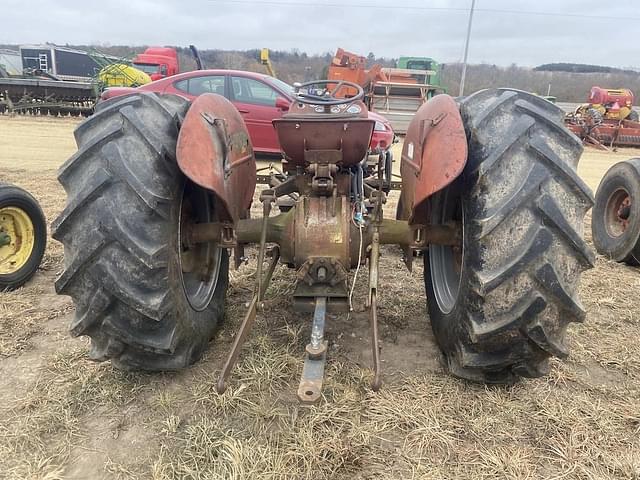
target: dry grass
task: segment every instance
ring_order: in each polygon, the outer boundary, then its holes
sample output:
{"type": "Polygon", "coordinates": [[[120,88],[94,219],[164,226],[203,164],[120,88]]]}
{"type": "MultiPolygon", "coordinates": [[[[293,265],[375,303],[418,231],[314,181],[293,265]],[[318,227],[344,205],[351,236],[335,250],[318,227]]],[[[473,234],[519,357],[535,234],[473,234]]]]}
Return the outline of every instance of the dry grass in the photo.
{"type": "MultiPolygon", "coordinates": [[[[87,342],[68,338],[65,332],[72,308],[68,300],[53,293],[52,281],[62,265],[62,247],[51,241],[42,270],[26,288],[0,297],[0,477],[11,478],[225,479],[230,478],[302,479],[493,478],[528,479],[640,479],[640,305],[635,297],[640,291],[640,271],[598,258],[597,267],[584,275],[580,295],[589,315],[585,324],[570,328],[571,358],[565,362],[555,362],[548,378],[523,382],[510,388],[490,388],[461,382],[444,373],[428,324],[420,264],[411,275],[405,269],[395,248],[384,248],[382,262],[381,326],[383,341],[384,388],[376,394],[367,388],[370,377],[367,317],[360,310],[347,319],[341,316],[329,320],[330,357],[322,403],[312,408],[299,406],[294,396],[301,371],[303,348],[309,333],[309,317],[293,313],[286,296],[293,286],[294,275],[284,267],[277,268],[264,308],[232,378],[232,387],[221,396],[212,387],[250,295],[254,262],[232,273],[226,324],[204,359],[186,372],[158,375],[118,372],[108,364],[94,364],[86,359],[87,342]]],[[[50,221],[64,205],[64,195],[54,179],[54,169],[22,169],[8,163],[0,152],[0,177],[29,188],[43,204],[50,221]]],[[[362,306],[366,284],[363,276],[356,289],[356,304],[362,306]]],[[[57,127],[70,134],[70,124],[57,127]]]]}

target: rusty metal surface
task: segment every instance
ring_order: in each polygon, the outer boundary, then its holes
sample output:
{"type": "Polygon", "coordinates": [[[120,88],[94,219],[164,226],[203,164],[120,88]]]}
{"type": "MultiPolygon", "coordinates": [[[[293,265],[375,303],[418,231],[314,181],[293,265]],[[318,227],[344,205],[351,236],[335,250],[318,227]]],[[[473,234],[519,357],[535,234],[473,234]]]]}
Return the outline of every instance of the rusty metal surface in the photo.
{"type": "Polygon", "coordinates": [[[256,318],[258,301],[258,294],[256,291],[250,303],[249,308],[237,333],[234,339],[234,342],[220,374],[216,387],[216,391],[220,394],[224,393],[227,388],[227,381],[232,369],[237,361],[241,348],[252,328],[256,318]]]}
{"type": "Polygon", "coordinates": [[[261,299],[261,295],[263,295],[267,288],[274,270],[278,262],[280,256],[278,247],[275,247],[271,255],[271,259],[264,277],[258,277],[258,285],[250,303],[248,310],[234,339],[233,344],[222,369],[216,387],[216,391],[221,394],[227,389],[227,381],[233,368],[237,361],[240,351],[254,324],[257,314],[258,305],[261,299]]]}
{"type": "Polygon", "coordinates": [[[353,165],[359,163],[366,156],[373,131],[375,121],[364,118],[328,118],[324,119],[312,118],[284,118],[272,121],[277,132],[280,144],[287,161],[284,165],[285,170],[295,170],[295,166],[304,166],[308,164],[304,153],[309,150],[329,150],[340,151],[341,159],[338,163],[342,165],[353,165]]]}
{"type": "Polygon", "coordinates": [[[467,142],[463,122],[457,105],[453,98],[445,94],[435,96],[420,108],[411,122],[404,143],[401,161],[401,174],[403,183],[401,193],[402,207],[398,214],[398,219],[407,220],[412,224],[424,223],[426,219],[426,200],[434,193],[445,187],[458,177],[464,168],[467,158],[467,142]]]}
{"type": "Polygon", "coordinates": [[[602,123],[595,125],[590,125],[584,122],[578,123],[569,119],[565,123],[569,129],[586,143],[601,144],[606,147],[624,146],[629,147],[640,147],[640,122],[637,122],[625,120],[621,121],[605,119],[602,123]]]}
{"type": "Polygon", "coordinates": [[[177,147],[178,165],[184,174],[197,184],[214,192],[220,201],[221,207],[218,212],[222,220],[234,222],[244,217],[251,204],[256,184],[256,166],[252,147],[244,121],[232,103],[220,95],[212,94],[203,94],[195,99],[190,107],[181,127],[177,147]]]}
{"type": "Polygon", "coordinates": [[[371,296],[370,314],[371,342],[373,365],[373,372],[374,374],[370,385],[373,391],[378,391],[380,388],[382,383],[381,378],[381,372],[379,350],[378,319],[377,321],[377,291],[372,291],[371,296]]]}
{"type": "Polygon", "coordinates": [[[427,248],[429,244],[452,245],[460,245],[462,240],[461,227],[459,224],[451,223],[440,225],[428,225],[414,226],[410,225],[408,221],[402,220],[383,219],[380,225],[380,244],[393,244],[403,246],[407,246],[414,250],[418,250],[427,248]]]}
{"type": "Polygon", "coordinates": [[[348,269],[351,264],[350,243],[350,206],[345,196],[335,199],[331,197],[302,197],[295,207],[295,225],[294,229],[295,247],[294,264],[298,267],[302,266],[310,257],[317,257],[334,258],[348,269]],[[334,201],[338,205],[331,205],[334,201]]]}
{"type": "Polygon", "coordinates": [[[314,313],[310,343],[306,346],[306,353],[304,366],[297,394],[301,403],[306,404],[315,404],[320,400],[322,393],[322,389],[327,351],[327,343],[324,339],[325,322],[327,310],[327,301],[326,297],[316,297],[315,303],[314,313]]]}
{"type": "Polygon", "coordinates": [[[371,343],[374,375],[371,384],[372,390],[377,391],[381,385],[381,371],[379,351],[378,318],[377,320],[377,294],[378,286],[379,266],[380,248],[378,231],[374,231],[371,247],[369,262],[369,294],[368,298],[371,336],[371,343]]]}
{"type": "Polygon", "coordinates": [[[261,233],[257,263],[256,282],[256,291],[258,294],[258,299],[259,301],[263,300],[264,293],[266,290],[262,277],[262,271],[264,264],[264,260],[266,249],[266,244],[268,221],[271,209],[273,198],[262,198],[263,208],[263,213],[261,229],[261,233]]]}

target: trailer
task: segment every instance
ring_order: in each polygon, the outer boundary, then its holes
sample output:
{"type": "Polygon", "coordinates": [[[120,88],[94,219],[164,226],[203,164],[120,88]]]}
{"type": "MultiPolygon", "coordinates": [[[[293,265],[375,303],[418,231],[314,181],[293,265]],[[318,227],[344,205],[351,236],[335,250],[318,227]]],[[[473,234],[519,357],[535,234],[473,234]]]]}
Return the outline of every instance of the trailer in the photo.
{"type": "MultiPolygon", "coordinates": [[[[64,47],[60,47],[53,45],[28,45],[20,47],[20,54],[22,61],[22,66],[24,71],[42,72],[61,80],[72,81],[82,81],[87,82],[92,80],[100,70],[101,66],[88,52],[64,47]]],[[[114,56],[114,61],[117,60],[114,56]]]]}
{"type": "Polygon", "coordinates": [[[22,62],[19,51],[10,50],[8,49],[0,49],[0,77],[7,76],[16,76],[22,74],[22,62]]]}

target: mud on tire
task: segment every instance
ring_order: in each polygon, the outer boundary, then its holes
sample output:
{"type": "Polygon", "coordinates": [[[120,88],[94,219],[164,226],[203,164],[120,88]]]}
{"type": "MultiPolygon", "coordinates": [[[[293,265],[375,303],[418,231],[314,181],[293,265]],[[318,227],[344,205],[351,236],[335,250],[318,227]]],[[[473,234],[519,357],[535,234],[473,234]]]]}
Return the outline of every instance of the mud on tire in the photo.
{"type": "Polygon", "coordinates": [[[90,358],[100,361],[110,359],[116,366],[129,369],[170,370],[185,367],[199,358],[222,320],[224,296],[228,280],[228,260],[226,252],[208,247],[197,254],[214,264],[199,281],[184,271],[180,223],[185,214],[184,204],[199,202],[197,221],[210,221],[216,209],[209,195],[185,179],[177,167],[175,153],[180,121],[188,107],[187,101],[177,96],[146,94],[130,95],[101,105],[96,114],[82,123],[74,133],[79,150],[60,169],[58,178],[68,194],[67,206],[53,225],[53,237],[65,245],[65,269],[55,283],[58,293],[72,296],[77,311],[70,327],[72,335],[88,335],[91,339],[90,358]]]}
{"type": "Polygon", "coordinates": [[[543,99],[519,91],[500,89],[481,91],[462,100],[460,106],[467,133],[469,148],[468,162],[461,177],[431,199],[431,223],[461,221],[463,225],[463,248],[431,246],[425,257],[425,279],[431,325],[453,375],[476,381],[492,383],[512,383],[519,377],[538,377],[547,373],[549,356],[566,357],[568,352],[564,339],[568,323],[584,321],[585,313],[577,297],[580,272],[593,266],[594,254],[583,241],[583,218],[593,203],[592,192],[577,175],[576,168],[582,149],[580,140],[563,127],[563,111],[543,99]]]}

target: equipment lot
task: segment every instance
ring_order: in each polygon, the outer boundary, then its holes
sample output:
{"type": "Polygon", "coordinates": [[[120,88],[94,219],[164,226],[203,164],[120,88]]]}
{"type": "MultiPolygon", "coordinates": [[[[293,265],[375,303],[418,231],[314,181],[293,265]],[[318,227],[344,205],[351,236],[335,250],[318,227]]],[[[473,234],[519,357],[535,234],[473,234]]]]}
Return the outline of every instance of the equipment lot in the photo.
{"type": "MultiPolygon", "coordinates": [[[[294,272],[278,266],[259,319],[226,393],[220,397],[212,387],[251,293],[255,262],[232,272],[225,326],[202,361],[184,372],[169,374],[124,373],[86,360],[87,341],[70,338],[66,330],[74,309],[70,299],[54,294],[53,282],[63,265],[62,245],[50,241],[40,272],[24,289],[0,295],[0,469],[7,478],[452,478],[638,478],[640,474],[640,341],[640,271],[598,257],[597,266],[584,274],[580,292],[590,327],[573,326],[569,336],[571,355],[567,362],[552,361],[552,373],[544,379],[526,381],[509,388],[484,387],[457,380],[443,371],[427,320],[421,262],[411,274],[407,273],[396,248],[384,248],[381,267],[382,299],[380,313],[384,383],[381,391],[373,394],[368,387],[370,358],[367,315],[362,312],[328,319],[328,336],[333,352],[326,378],[327,401],[312,409],[299,406],[295,395],[307,333],[283,294],[292,289],[294,272]]],[[[0,178],[28,189],[41,203],[49,222],[63,209],[65,194],[55,178],[57,167],[75,151],[72,131],[78,120],[0,116],[0,178]]],[[[618,161],[640,155],[639,150],[621,149],[615,153],[588,149],[582,157],[579,172],[593,190],[608,167],[618,161]]],[[[362,305],[367,285],[363,274],[356,288],[356,304],[362,305]]],[[[584,229],[590,242],[589,224],[584,229]]]]}

